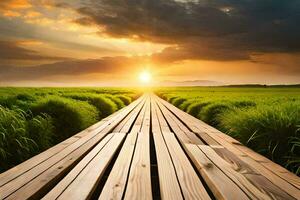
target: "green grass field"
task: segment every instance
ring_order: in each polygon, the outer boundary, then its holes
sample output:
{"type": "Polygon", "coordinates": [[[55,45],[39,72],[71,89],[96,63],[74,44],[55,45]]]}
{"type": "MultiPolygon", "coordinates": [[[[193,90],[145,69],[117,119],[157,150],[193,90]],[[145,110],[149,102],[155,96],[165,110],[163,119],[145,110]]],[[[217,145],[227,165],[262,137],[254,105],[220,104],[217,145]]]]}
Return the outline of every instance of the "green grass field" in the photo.
{"type": "Polygon", "coordinates": [[[176,88],[161,88],[156,90],[157,94],[179,108],[211,125],[237,139],[247,146],[271,159],[297,174],[300,175],[300,88],[278,87],[178,87],[176,88]]]}
{"type": "MultiPolygon", "coordinates": [[[[156,90],[157,94],[181,109],[237,139],[247,146],[264,155],[299,175],[300,169],[300,88],[276,87],[190,87],[174,87],[172,88],[160,88],[156,90]]],[[[37,154],[75,134],[125,106],[138,97],[142,93],[136,89],[106,88],[0,88],[0,168],[1,172],[37,154]]]]}
{"type": "Polygon", "coordinates": [[[129,104],[133,100],[137,98],[141,93],[136,90],[131,89],[105,88],[0,88],[0,172],[12,167],[25,160],[58,143],[95,123],[105,117],[129,104]]]}

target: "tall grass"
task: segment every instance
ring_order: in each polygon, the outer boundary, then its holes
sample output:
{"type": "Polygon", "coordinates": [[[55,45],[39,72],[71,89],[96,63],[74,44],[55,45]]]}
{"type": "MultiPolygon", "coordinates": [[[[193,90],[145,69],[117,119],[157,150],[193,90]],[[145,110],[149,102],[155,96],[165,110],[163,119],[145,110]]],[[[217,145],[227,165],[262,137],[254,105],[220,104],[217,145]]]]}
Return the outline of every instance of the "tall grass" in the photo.
{"type": "Polygon", "coordinates": [[[32,105],[31,110],[36,115],[40,113],[45,113],[52,117],[55,128],[54,133],[55,131],[55,137],[56,141],[60,141],[64,139],[69,137],[75,133],[81,130],[86,128],[94,123],[97,123],[99,114],[95,107],[85,102],[54,96],[53,97],[49,97],[41,100],[32,105]]]}
{"type": "Polygon", "coordinates": [[[191,101],[187,100],[188,101],[184,101],[182,104],[178,105],[178,109],[179,108],[184,111],[187,111],[187,108],[193,103],[191,101]]]}
{"type": "Polygon", "coordinates": [[[117,109],[120,109],[124,107],[125,105],[123,101],[119,98],[113,95],[111,95],[108,94],[104,96],[109,99],[117,105],[117,109]]]}
{"type": "MultiPolygon", "coordinates": [[[[286,103],[286,104],[271,106],[259,106],[241,110],[237,109],[224,113],[220,117],[221,128],[226,132],[251,148],[267,156],[276,162],[283,164],[287,162],[287,158],[291,153],[292,147],[290,141],[291,138],[299,138],[299,133],[297,132],[300,121],[300,103],[286,103]]],[[[289,165],[293,168],[292,164],[289,165]]]]}
{"type": "Polygon", "coordinates": [[[105,95],[93,94],[67,94],[63,96],[66,97],[82,101],[86,101],[92,105],[96,107],[99,113],[100,118],[106,117],[107,116],[118,110],[118,107],[114,101],[113,102],[110,98],[103,96],[105,95]]]}
{"type": "Polygon", "coordinates": [[[13,163],[26,159],[29,153],[35,145],[33,141],[28,138],[26,127],[26,121],[25,114],[21,110],[15,111],[10,110],[6,108],[0,107],[0,152],[1,168],[7,168],[13,163]]]}
{"type": "Polygon", "coordinates": [[[12,109],[17,108],[19,108],[25,111],[28,111],[31,103],[33,103],[36,99],[37,98],[28,93],[19,93],[19,94],[3,96],[0,99],[0,105],[1,105],[8,108],[12,109]]]}
{"type": "Polygon", "coordinates": [[[173,98],[172,104],[176,106],[177,107],[183,103],[183,102],[187,101],[187,99],[179,97],[178,97],[174,99],[173,98]]]}
{"type": "Polygon", "coordinates": [[[121,100],[124,104],[125,105],[129,105],[131,103],[132,99],[130,96],[120,95],[114,95],[121,100]]]}
{"type": "Polygon", "coordinates": [[[32,139],[37,145],[37,151],[35,152],[40,152],[50,147],[55,143],[54,139],[55,135],[54,129],[55,131],[55,129],[52,117],[46,114],[42,113],[41,115],[38,115],[27,121],[27,127],[28,137],[32,139]]]}
{"type": "Polygon", "coordinates": [[[223,113],[231,109],[232,109],[232,105],[230,103],[226,102],[215,102],[213,103],[207,104],[204,106],[203,107],[197,116],[199,118],[211,125],[214,126],[218,127],[220,123],[219,116],[223,113]]]}
{"type": "Polygon", "coordinates": [[[293,171],[297,174],[300,174],[300,140],[299,133],[300,129],[297,130],[298,135],[295,137],[291,137],[289,141],[289,145],[293,148],[291,148],[289,153],[290,155],[286,157],[287,159],[285,166],[292,171],[293,171]]]}
{"type": "Polygon", "coordinates": [[[132,99],[137,98],[141,93],[130,89],[96,88],[0,88],[0,172],[13,166],[50,147],[93,124],[102,118],[131,103],[132,99]]]}
{"type": "Polygon", "coordinates": [[[33,154],[45,148],[49,147],[50,143],[48,139],[45,135],[51,137],[52,131],[52,127],[51,121],[49,117],[44,115],[42,116],[38,116],[28,121],[26,120],[27,115],[25,112],[19,109],[15,110],[11,110],[7,108],[0,106],[0,164],[0,170],[4,170],[28,158],[33,154]],[[38,129],[40,135],[36,135],[36,134],[38,129]],[[47,126],[44,125],[47,124],[47,126]]]}
{"type": "Polygon", "coordinates": [[[204,107],[212,103],[210,102],[194,102],[196,103],[192,103],[188,106],[187,107],[186,109],[187,113],[188,113],[196,117],[198,117],[200,112],[201,112],[204,107]]]}

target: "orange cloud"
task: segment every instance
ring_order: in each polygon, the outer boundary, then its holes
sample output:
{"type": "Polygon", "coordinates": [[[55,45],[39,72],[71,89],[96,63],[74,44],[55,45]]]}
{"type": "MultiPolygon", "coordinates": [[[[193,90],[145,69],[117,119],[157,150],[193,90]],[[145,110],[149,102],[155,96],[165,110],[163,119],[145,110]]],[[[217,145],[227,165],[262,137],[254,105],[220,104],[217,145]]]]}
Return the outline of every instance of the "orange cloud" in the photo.
{"type": "Polygon", "coordinates": [[[17,44],[21,46],[32,46],[45,44],[41,41],[36,40],[32,40],[28,39],[30,40],[22,40],[16,41],[16,45],[17,44]]]}
{"type": "Polygon", "coordinates": [[[4,10],[6,9],[13,10],[26,9],[32,7],[31,3],[27,0],[4,0],[6,1],[1,1],[0,3],[0,7],[4,10]]]}
{"type": "Polygon", "coordinates": [[[4,0],[0,1],[0,14],[4,15],[3,16],[11,18],[15,17],[19,17],[23,14],[20,11],[27,9],[32,7],[31,3],[27,0],[7,0],[3,1],[4,0]]]}
{"type": "Polygon", "coordinates": [[[3,16],[8,17],[18,17],[22,15],[18,12],[10,10],[5,10],[7,11],[2,11],[3,13],[2,12],[3,16]]]}
{"type": "Polygon", "coordinates": [[[35,18],[41,16],[41,13],[36,11],[30,11],[26,12],[26,14],[24,16],[24,18],[35,18]]]}
{"type": "Polygon", "coordinates": [[[34,24],[42,26],[48,26],[55,23],[55,20],[44,17],[40,17],[42,18],[31,18],[26,20],[25,22],[29,23],[30,24],[34,24]]]}

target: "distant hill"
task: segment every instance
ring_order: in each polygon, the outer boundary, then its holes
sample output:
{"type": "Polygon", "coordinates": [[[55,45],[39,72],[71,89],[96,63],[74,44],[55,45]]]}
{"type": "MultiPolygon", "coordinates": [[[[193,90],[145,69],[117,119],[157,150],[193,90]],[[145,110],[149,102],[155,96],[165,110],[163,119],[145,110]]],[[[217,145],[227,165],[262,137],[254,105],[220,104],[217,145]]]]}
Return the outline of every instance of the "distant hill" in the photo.
{"type": "Polygon", "coordinates": [[[225,84],[220,82],[215,81],[205,80],[193,80],[189,81],[163,81],[158,84],[161,86],[221,86],[225,84]]]}
{"type": "Polygon", "coordinates": [[[248,88],[246,87],[253,88],[281,88],[285,87],[290,88],[300,88],[300,84],[295,84],[287,85],[289,84],[275,85],[256,84],[241,84],[229,85],[225,83],[215,81],[207,80],[200,80],[182,81],[170,81],[166,80],[159,83],[159,86],[184,86],[205,86],[226,87],[243,87],[248,88]]]}
{"type": "Polygon", "coordinates": [[[249,87],[254,88],[252,87],[263,88],[267,88],[265,87],[272,88],[281,88],[285,87],[292,88],[300,88],[300,84],[296,84],[288,85],[287,84],[281,85],[271,85],[255,84],[241,84],[237,85],[225,85],[220,87],[249,87]]]}

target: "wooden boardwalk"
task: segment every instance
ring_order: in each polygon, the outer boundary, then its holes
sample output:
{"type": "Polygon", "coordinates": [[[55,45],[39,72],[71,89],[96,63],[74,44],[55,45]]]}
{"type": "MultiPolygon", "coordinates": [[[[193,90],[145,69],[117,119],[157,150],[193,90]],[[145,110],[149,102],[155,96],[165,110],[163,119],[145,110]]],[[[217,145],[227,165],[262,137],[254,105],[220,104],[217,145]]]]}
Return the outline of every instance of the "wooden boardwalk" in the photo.
{"type": "Polygon", "coordinates": [[[227,199],[231,200],[254,199],[300,199],[300,179],[285,169],[246,147],[234,139],[176,108],[172,105],[152,94],[145,94],[125,108],[104,119],[98,123],[40,154],[1,174],[0,175],[0,199],[68,199],[72,200],[81,199],[136,199],[140,200],[149,199],[227,199]]]}

